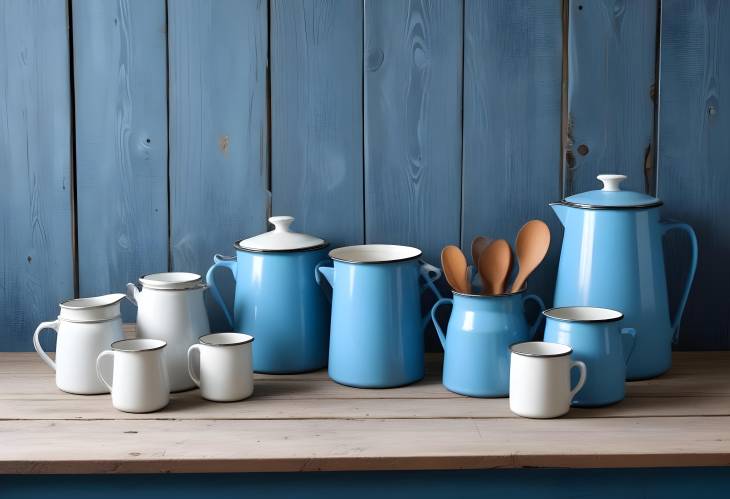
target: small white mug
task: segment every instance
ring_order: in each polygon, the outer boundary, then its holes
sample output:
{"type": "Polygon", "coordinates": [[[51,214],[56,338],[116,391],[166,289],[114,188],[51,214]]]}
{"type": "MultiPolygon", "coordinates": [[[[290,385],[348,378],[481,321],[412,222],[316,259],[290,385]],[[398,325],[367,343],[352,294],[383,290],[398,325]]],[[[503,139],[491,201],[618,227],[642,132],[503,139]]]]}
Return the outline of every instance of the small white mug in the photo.
{"type": "Polygon", "coordinates": [[[169,395],[170,391],[167,371],[163,359],[163,350],[166,345],[165,341],[154,339],[130,339],[117,341],[111,344],[111,350],[102,351],[97,358],[96,365],[98,379],[110,389],[113,406],[120,411],[134,413],[142,413],[151,412],[164,408],[169,402],[169,395]],[[102,359],[107,356],[113,356],[113,364],[112,383],[107,382],[102,373],[101,365],[102,359]]]}
{"type": "Polygon", "coordinates": [[[243,333],[225,332],[205,335],[199,338],[199,343],[188,347],[188,373],[198,387],[199,385],[202,397],[208,400],[222,402],[238,401],[249,397],[253,391],[252,345],[254,337],[243,333]],[[199,352],[199,373],[194,372],[193,355],[194,350],[199,352]]]}
{"type": "Polygon", "coordinates": [[[561,344],[544,342],[523,342],[511,346],[509,403],[511,411],[520,416],[531,418],[554,418],[564,415],[569,411],[573,397],[584,385],[587,373],[586,366],[582,361],[571,361],[572,348],[561,344]],[[576,386],[571,390],[571,379],[570,372],[573,367],[579,367],[580,377],[576,386]]]}

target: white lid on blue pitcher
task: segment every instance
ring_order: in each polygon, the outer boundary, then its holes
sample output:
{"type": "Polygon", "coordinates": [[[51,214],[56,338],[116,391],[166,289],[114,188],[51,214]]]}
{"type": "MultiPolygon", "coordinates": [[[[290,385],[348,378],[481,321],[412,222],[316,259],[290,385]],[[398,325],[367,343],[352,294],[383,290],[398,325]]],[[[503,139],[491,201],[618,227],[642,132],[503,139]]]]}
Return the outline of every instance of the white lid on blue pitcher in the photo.
{"type": "Polygon", "coordinates": [[[655,197],[634,191],[620,190],[620,183],[627,178],[625,175],[609,174],[597,175],[597,179],[603,182],[603,188],[599,190],[588,191],[570,196],[564,199],[563,203],[580,208],[598,209],[619,208],[649,208],[662,205],[662,201],[655,197]]]}
{"type": "Polygon", "coordinates": [[[324,247],[328,244],[322,239],[306,234],[294,232],[290,230],[290,225],[294,222],[294,217],[288,216],[275,216],[268,219],[271,224],[274,225],[274,230],[237,242],[235,246],[240,250],[258,252],[267,252],[309,250],[324,247]]]}

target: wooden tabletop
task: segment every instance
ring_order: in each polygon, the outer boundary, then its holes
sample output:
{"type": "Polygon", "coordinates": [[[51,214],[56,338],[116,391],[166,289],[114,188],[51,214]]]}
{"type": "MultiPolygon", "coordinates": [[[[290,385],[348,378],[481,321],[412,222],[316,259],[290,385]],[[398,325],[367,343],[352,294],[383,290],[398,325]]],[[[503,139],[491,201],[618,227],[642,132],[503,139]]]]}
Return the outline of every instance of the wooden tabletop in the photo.
{"type": "Polygon", "coordinates": [[[0,473],[136,473],[425,469],[541,467],[604,467],[730,466],[730,352],[675,353],[673,370],[658,379],[628,383],[626,400],[614,406],[597,409],[574,409],[565,417],[553,420],[530,420],[517,417],[509,412],[507,399],[476,399],[459,396],[444,389],[440,383],[441,355],[428,355],[426,379],[413,385],[395,389],[366,390],[343,387],[329,380],[325,371],[299,375],[257,375],[254,397],[238,403],[215,403],[202,400],[197,390],[173,395],[169,407],[157,413],[140,415],[121,413],[112,408],[109,395],[81,396],[65,394],[56,388],[52,371],[33,353],[0,353],[0,473]]]}

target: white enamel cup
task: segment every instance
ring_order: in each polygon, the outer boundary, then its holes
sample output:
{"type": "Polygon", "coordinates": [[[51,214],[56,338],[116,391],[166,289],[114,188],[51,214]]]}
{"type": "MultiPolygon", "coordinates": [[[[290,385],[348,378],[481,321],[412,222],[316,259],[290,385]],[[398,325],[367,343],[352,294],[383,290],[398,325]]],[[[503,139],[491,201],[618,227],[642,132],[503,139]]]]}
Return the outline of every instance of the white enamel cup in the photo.
{"type": "Polygon", "coordinates": [[[568,413],[574,395],[584,386],[587,373],[586,366],[582,361],[571,361],[572,348],[561,344],[544,342],[523,342],[511,346],[509,403],[511,411],[520,416],[531,418],[556,418],[568,413]],[[580,371],[580,377],[576,386],[571,389],[570,370],[576,366],[580,371]]]}
{"type": "Polygon", "coordinates": [[[199,338],[199,343],[190,346],[188,350],[188,367],[189,375],[200,388],[202,397],[208,400],[222,402],[238,401],[249,397],[253,391],[252,336],[242,333],[226,332],[205,335],[199,338]],[[199,357],[199,373],[194,372],[193,354],[197,350],[199,357]]]}
{"type": "Polygon", "coordinates": [[[131,339],[113,342],[110,350],[106,350],[99,354],[96,363],[98,379],[111,390],[112,405],[120,411],[134,413],[143,413],[156,411],[166,406],[169,402],[170,389],[167,371],[163,357],[164,349],[166,345],[165,341],[154,339],[131,339]],[[108,382],[102,374],[102,359],[108,356],[113,357],[113,366],[112,383],[108,382]]]}

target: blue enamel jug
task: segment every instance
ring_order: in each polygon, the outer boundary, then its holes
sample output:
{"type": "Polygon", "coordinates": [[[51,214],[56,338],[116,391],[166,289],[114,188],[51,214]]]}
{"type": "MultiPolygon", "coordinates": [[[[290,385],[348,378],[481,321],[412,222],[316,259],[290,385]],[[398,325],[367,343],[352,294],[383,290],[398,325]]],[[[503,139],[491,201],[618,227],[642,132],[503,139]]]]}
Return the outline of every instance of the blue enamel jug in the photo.
{"type": "Polygon", "coordinates": [[[626,177],[622,175],[599,175],[598,179],[604,183],[603,189],[577,194],[551,205],[565,228],[559,266],[554,301],[554,307],[585,306],[600,307],[623,311],[626,323],[636,329],[636,343],[627,367],[627,379],[643,379],[655,377],[667,371],[671,365],[671,344],[677,339],[680,321],[688,296],[697,265],[697,241],[693,229],[687,224],[660,220],[660,199],[639,193],[621,190],[619,185],[626,177]],[[676,311],[670,317],[663,251],[663,236],[672,229],[686,232],[690,239],[692,249],[688,276],[676,311]]]}
{"type": "MultiPolygon", "coordinates": [[[[544,341],[570,346],[573,350],[572,359],[584,362],[591,376],[587,377],[584,385],[576,394],[571,403],[575,406],[593,407],[609,405],[623,400],[625,392],[626,364],[631,357],[635,343],[636,333],[633,328],[621,327],[623,316],[622,312],[598,307],[564,307],[543,311],[547,321],[545,329],[544,341]]],[[[576,385],[578,381],[577,373],[572,373],[572,385],[576,385]]]]}
{"type": "Polygon", "coordinates": [[[328,371],[330,377],[338,383],[359,388],[383,388],[401,386],[420,380],[424,375],[424,328],[428,317],[421,317],[420,300],[422,292],[429,289],[441,298],[433,282],[442,275],[439,269],[420,260],[421,250],[412,247],[378,244],[369,244],[335,249],[328,254],[334,261],[334,267],[319,265],[314,274],[318,284],[322,274],[332,286],[331,332],[328,371]]]}
{"type": "Polygon", "coordinates": [[[509,347],[514,344],[529,341],[534,337],[542,315],[538,315],[533,324],[529,326],[525,317],[524,304],[529,300],[536,301],[541,311],[545,308],[542,300],[537,295],[527,295],[522,291],[516,293],[490,296],[466,294],[454,292],[453,299],[444,298],[435,303],[431,311],[431,317],[444,350],[443,383],[446,388],[455,393],[475,397],[506,397],[509,391],[510,351],[509,347]],[[445,335],[436,318],[436,310],[440,305],[453,303],[446,334],[445,335]]]}
{"type": "Polygon", "coordinates": [[[275,226],[272,231],[235,243],[237,254],[236,259],[215,255],[213,266],[208,270],[206,279],[213,297],[223,310],[232,330],[253,335],[256,340],[253,349],[253,367],[256,372],[276,374],[305,372],[323,368],[327,362],[329,334],[329,304],[319,287],[311,277],[316,264],[327,261],[327,243],[319,238],[291,231],[289,227],[295,218],[287,216],[278,216],[268,219],[275,226]],[[226,268],[232,272],[236,282],[232,311],[228,308],[215,281],[215,268],[226,268]]]}

